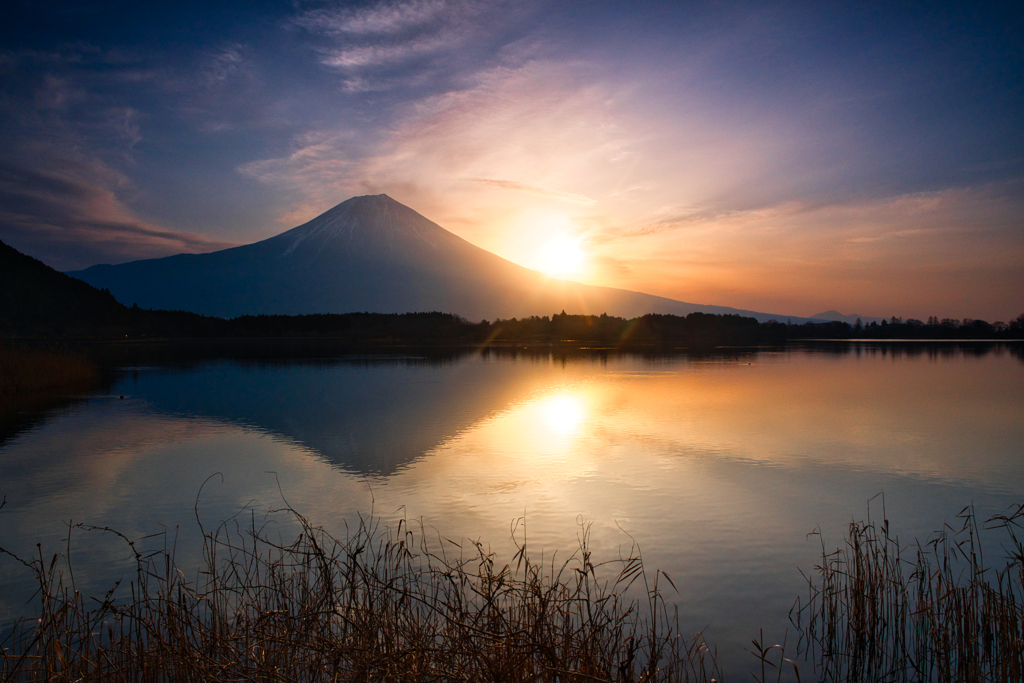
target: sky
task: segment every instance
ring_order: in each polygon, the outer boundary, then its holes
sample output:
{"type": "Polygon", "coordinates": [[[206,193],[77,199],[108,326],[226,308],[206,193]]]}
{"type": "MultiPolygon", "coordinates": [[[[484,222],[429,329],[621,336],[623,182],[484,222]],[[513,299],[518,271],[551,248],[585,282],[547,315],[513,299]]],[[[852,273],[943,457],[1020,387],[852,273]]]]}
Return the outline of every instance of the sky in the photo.
{"type": "Polygon", "coordinates": [[[60,270],[189,252],[205,252],[264,239],[300,224],[352,196],[385,193],[467,240],[514,262],[575,281],[631,289],[686,301],[803,316],[831,309],[868,316],[976,318],[1007,321],[1024,312],[1024,7],[1013,3],[834,3],[401,0],[390,2],[34,2],[12,0],[0,30],[0,239],[60,270]]]}

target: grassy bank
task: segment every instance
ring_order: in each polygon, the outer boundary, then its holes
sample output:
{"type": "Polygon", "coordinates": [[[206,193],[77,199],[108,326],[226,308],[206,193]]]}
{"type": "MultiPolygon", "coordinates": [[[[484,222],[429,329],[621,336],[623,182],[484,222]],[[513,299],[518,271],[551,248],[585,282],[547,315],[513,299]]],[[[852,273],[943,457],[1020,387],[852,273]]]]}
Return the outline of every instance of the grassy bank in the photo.
{"type": "MultiPolygon", "coordinates": [[[[187,573],[175,566],[172,549],[146,555],[124,538],[138,565],[132,583],[97,599],[77,592],[67,558],[56,556],[20,560],[39,583],[37,615],[19,623],[3,645],[0,679],[16,681],[150,681],[173,680],[349,681],[722,681],[713,652],[699,634],[681,634],[676,610],[663,594],[675,588],[662,572],[648,572],[638,551],[602,564],[590,555],[587,527],[581,529],[579,549],[565,562],[534,562],[522,544],[509,565],[501,565],[477,543],[458,544],[402,522],[390,529],[364,519],[343,538],[334,538],[290,510],[300,525],[298,536],[288,544],[270,537],[253,517],[246,532],[233,520],[203,534],[205,566],[187,573]]],[[[894,681],[1020,681],[1024,672],[1024,550],[1020,537],[1023,507],[985,523],[1007,531],[1006,557],[991,568],[983,563],[978,522],[968,509],[957,527],[947,527],[928,542],[904,547],[890,534],[888,523],[852,523],[842,548],[822,552],[822,562],[809,577],[810,597],[790,614],[802,637],[798,653],[762,646],[763,636],[751,642],[753,680],[894,681]]],[[[78,525],[98,534],[117,532],[78,525]]]]}
{"type": "Polygon", "coordinates": [[[23,396],[32,393],[57,389],[81,387],[88,387],[96,383],[100,376],[98,367],[80,354],[67,351],[0,345],[0,400],[23,396]]]}

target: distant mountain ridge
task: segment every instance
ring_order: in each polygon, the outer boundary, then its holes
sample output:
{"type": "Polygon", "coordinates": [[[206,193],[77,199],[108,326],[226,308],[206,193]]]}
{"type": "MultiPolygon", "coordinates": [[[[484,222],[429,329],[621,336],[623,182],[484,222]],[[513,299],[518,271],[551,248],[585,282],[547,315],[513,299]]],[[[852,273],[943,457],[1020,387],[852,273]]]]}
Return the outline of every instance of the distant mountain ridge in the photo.
{"type": "Polygon", "coordinates": [[[813,319],[830,321],[843,322],[851,324],[855,324],[858,319],[864,324],[875,322],[881,323],[885,318],[877,317],[863,316],[859,314],[855,314],[845,315],[835,310],[831,310],[811,316],[813,319]]]}
{"type": "Polygon", "coordinates": [[[190,311],[210,316],[229,317],[250,314],[308,314],[313,313],[442,311],[455,313],[471,320],[549,315],[563,310],[571,314],[601,314],[632,318],[648,313],[684,315],[694,312],[743,315],[765,320],[805,322],[807,318],[688,303],[631,291],[562,281],[518,265],[467,242],[386,195],[353,197],[304,224],[260,242],[205,254],[183,254],[116,265],[100,265],[68,273],[99,288],[108,288],[119,301],[147,308],[190,311]]]}

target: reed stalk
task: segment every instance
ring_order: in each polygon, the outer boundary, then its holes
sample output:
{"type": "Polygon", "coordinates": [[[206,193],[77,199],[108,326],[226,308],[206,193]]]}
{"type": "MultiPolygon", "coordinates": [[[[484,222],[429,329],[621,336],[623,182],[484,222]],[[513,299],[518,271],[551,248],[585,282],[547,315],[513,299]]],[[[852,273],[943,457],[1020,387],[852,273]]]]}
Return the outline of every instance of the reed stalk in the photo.
{"type": "MultiPolygon", "coordinates": [[[[288,509],[298,524],[298,536],[288,544],[270,537],[253,516],[247,528],[233,520],[203,534],[204,568],[190,581],[175,563],[173,547],[146,554],[122,536],[135,557],[136,573],[127,588],[113,588],[104,598],[88,599],[76,589],[69,559],[62,555],[19,560],[38,580],[38,614],[19,623],[3,645],[0,679],[11,681],[172,681],[185,680],[250,681],[708,681],[717,676],[714,655],[700,635],[683,637],[677,611],[663,598],[663,585],[672,583],[662,572],[648,573],[638,550],[610,562],[596,563],[590,554],[589,527],[581,526],[578,550],[564,562],[534,562],[520,536],[512,562],[502,565],[480,543],[458,544],[439,537],[432,541],[424,526],[402,521],[388,528],[377,518],[362,518],[339,539],[288,509]]],[[[79,525],[77,529],[117,533],[79,525]]]]}
{"type": "Polygon", "coordinates": [[[822,560],[808,580],[809,592],[806,603],[798,603],[791,616],[803,635],[801,646],[823,682],[957,682],[968,683],[1021,681],[1024,673],[1024,554],[1021,532],[1024,520],[1024,504],[979,525],[972,506],[962,510],[956,525],[947,525],[926,542],[902,548],[887,522],[854,522],[849,525],[845,546],[828,553],[822,543],[822,560]],[[1007,537],[1005,562],[999,567],[987,567],[983,559],[981,529],[1003,529],[1007,537]]]}

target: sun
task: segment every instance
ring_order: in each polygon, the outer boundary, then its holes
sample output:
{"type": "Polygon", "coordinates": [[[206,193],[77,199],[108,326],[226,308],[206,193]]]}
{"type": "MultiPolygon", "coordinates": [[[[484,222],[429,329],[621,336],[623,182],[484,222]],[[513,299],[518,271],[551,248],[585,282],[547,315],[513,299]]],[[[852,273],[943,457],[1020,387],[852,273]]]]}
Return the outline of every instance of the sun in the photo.
{"type": "Polygon", "coordinates": [[[562,277],[577,274],[583,271],[586,264],[586,254],[582,247],[581,239],[559,232],[542,245],[538,256],[539,270],[554,277],[562,277]]]}

